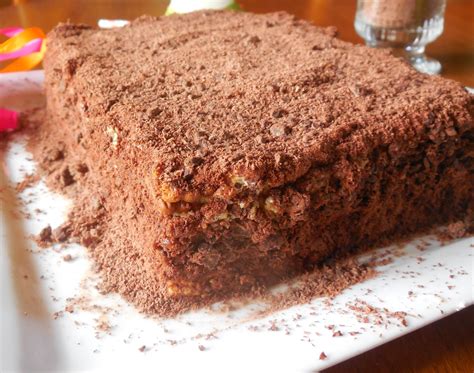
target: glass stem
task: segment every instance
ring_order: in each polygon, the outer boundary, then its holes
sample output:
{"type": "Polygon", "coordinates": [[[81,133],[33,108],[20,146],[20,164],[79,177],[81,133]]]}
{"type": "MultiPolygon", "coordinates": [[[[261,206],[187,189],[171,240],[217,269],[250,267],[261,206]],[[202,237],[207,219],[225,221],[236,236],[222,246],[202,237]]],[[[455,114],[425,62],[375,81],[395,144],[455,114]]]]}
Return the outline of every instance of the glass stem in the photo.
{"type": "Polygon", "coordinates": [[[428,74],[439,74],[441,70],[441,64],[437,60],[426,57],[425,52],[425,45],[418,45],[416,46],[410,45],[405,47],[406,57],[412,66],[419,71],[428,74]]]}
{"type": "Polygon", "coordinates": [[[410,61],[417,62],[415,61],[420,60],[424,59],[425,51],[425,45],[420,45],[422,46],[407,46],[405,49],[407,56],[410,61]]]}

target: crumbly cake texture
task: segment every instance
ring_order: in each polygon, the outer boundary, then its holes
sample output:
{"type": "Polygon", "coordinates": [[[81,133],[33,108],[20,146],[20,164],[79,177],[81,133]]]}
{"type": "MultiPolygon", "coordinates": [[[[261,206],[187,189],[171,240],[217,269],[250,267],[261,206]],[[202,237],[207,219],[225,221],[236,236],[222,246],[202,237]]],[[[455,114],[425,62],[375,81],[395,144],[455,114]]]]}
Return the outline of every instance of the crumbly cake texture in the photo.
{"type": "MultiPolygon", "coordinates": [[[[99,231],[87,244],[100,268],[116,268],[102,271],[105,278],[115,276],[117,290],[139,304],[145,293],[154,300],[144,307],[147,311],[167,314],[281,281],[309,270],[336,251],[366,247],[468,215],[472,211],[474,178],[473,165],[474,146],[473,99],[457,82],[421,74],[387,52],[337,40],[335,29],[318,27],[284,13],[262,14],[205,11],[159,18],[141,17],[122,29],[98,30],[83,25],[59,24],[48,36],[48,49],[45,60],[48,125],[61,140],[62,152],[70,153],[82,160],[90,178],[96,179],[97,197],[91,204],[106,220],[114,238],[103,242],[99,231]],[[158,280],[129,289],[130,280],[120,277],[120,266],[135,266],[123,272],[158,280]],[[114,242],[130,245],[131,261],[115,266],[114,242]],[[93,250],[106,244],[111,250],[93,250]]],[[[67,169],[61,180],[74,180],[74,173],[67,169]]]]}

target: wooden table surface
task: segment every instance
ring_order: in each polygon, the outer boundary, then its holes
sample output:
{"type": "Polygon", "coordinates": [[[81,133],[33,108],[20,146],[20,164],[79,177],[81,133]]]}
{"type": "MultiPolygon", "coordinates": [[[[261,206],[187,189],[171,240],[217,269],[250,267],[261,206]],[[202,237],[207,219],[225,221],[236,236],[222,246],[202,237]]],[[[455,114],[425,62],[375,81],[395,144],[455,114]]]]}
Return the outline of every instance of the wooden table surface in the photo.
{"type": "MultiPolygon", "coordinates": [[[[399,339],[326,370],[331,373],[342,372],[448,372],[474,373],[474,306],[399,339]]],[[[98,18],[133,18],[143,14],[162,15],[168,3],[164,0],[93,0],[85,1],[63,0],[16,0],[17,6],[11,5],[12,0],[0,0],[0,27],[17,25],[30,26],[40,26],[46,31],[50,29],[58,22],[67,20],[92,24],[96,24],[98,18]]],[[[428,46],[427,51],[429,55],[438,59],[443,65],[442,75],[459,81],[465,85],[474,86],[474,0],[449,0],[445,20],[445,31],[440,38],[428,46]]],[[[353,25],[356,0],[239,0],[245,10],[260,12],[285,10],[300,17],[314,21],[318,25],[336,25],[342,39],[358,43],[362,42],[355,32],[353,25]]]]}

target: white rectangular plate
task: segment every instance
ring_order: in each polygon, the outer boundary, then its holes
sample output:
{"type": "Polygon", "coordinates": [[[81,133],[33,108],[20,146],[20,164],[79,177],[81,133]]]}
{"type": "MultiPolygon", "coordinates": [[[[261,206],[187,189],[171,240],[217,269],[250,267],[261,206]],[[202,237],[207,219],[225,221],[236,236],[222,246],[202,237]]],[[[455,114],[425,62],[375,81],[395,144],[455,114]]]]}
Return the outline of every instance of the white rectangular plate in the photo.
{"type": "MultiPolygon", "coordinates": [[[[11,186],[33,171],[35,166],[20,139],[7,148],[0,174],[0,199],[2,206],[0,229],[1,332],[0,371],[30,371],[34,369],[45,371],[147,371],[177,372],[194,371],[217,372],[310,372],[325,368],[410,332],[473,303],[473,238],[465,238],[443,246],[433,241],[428,250],[420,251],[413,242],[400,249],[392,262],[378,268],[380,274],[372,279],[351,287],[330,302],[323,298],[257,319],[249,319],[248,315],[257,308],[257,304],[224,313],[204,311],[193,312],[174,319],[158,320],[141,315],[117,295],[100,295],[94,288],[95,279],[84,248],[74,244],[64,248],[40,249],[26,236],[38,233],[45,225],[58,226],[63,221],[70,204],[62,197],[48,191],[43,182],[18,194],[11,186]],[[380,325],[364,322],[347,306],[361,300],[375,307],[408,312],[407,327],[385,313],[380,325]],[[72,313],[63,311],[71,302],[66,298],[81,299],[81,307],[76,307],[72,313]],[[30,213],[32,219],[26,219],[19,214],[20,209],[30,213]],[[72,261],[62,260],[66,254],[71,254],[72,261]],[[324,361],[319,358],[322,351],[328,356],[324,361]],[[333,337],[335,330],[342,332],[342,336],[333,337]],[[46,213],[34,213],[37,207],[46,213]],[[21,199],[24,207],[15,205],[21,199]]],[[[0,75],[0,106],[20,109],[42,101],[42,71],[0,75]]]]}

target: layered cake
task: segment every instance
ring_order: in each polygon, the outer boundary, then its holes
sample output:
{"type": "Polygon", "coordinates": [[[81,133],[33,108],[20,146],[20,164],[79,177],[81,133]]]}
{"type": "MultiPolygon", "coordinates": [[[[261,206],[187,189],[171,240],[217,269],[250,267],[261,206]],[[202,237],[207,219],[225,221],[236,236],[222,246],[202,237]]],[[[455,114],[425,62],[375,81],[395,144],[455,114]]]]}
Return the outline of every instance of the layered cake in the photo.
{"type": "Polygon", "coordinates": [[[82,25],[60,24],[49,35],[45,66],[48,119],[65,144],[65,151],[78,155],[98,182],[108,219],[115,221],[116,244],[125,239],[141,261],[136,271],[156,280],[154,294],[160,306],[179,303],[181,308],[279,282],[308,271],[334,253],[370,246],[467,216],[472,207],[474,190],[474,148],[473,97],[458,83],[438,77],[423,75],[388,52],[338,40],[334,28],[320,28],[284,13],[260,15],[222,11],[206,11],[160,18],[142,17],[119,29],[101,30],[82,25]]]}

